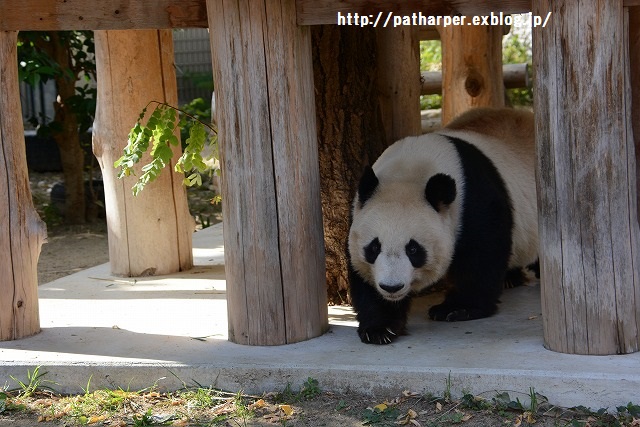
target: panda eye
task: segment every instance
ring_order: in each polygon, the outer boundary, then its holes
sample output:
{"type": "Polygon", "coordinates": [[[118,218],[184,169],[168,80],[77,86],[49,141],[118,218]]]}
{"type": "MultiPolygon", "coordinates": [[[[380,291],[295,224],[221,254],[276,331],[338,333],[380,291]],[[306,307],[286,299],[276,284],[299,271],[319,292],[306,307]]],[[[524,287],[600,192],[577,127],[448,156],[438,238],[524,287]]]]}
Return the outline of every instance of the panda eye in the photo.
{"type": "Polygon", "coordinates": [[[414,240],[412,238],[407,244],[405,248],[405,252],[411,263],[414,268],[419,268],[425,265],[427,258],[427,253],[424,247],[414,240]]]}
{"type": "Polygon", "coordinates": [[[364,251],[365,259],[368,263],[373,264],[376,260],[381,251],[381,245],[379,239],[375,237],[368,245],[364,247],[364,251]]]}

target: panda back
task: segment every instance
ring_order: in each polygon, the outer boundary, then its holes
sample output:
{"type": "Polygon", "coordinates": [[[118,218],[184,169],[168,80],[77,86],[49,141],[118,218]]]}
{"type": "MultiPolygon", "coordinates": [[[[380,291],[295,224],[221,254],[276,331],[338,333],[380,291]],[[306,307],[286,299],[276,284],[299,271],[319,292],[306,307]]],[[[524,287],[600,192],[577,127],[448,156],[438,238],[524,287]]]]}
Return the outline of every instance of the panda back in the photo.
{"type": "Polygon", "coordinates": [[[537,205],[535,182],[535,146],[532,114],[506,109],[501,110],[485,110],[484,120],[472,122],[469,130],[462,126],[458,129],[445,129],[438,133],[468,142],[480,150],[494,165],[501,177],[507,189],[513,211],[512,248],[509,266],[513,268],[526,266],[535,262],[538,256],[537,205]],[[484,130],[481,125],[486,126],[484,130]]]}

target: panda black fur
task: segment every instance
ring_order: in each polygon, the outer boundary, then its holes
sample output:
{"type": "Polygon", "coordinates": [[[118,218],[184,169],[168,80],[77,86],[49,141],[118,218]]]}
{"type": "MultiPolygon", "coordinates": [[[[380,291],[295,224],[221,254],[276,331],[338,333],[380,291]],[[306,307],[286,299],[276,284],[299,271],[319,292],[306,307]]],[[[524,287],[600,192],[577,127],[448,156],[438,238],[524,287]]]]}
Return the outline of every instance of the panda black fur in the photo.
{"type": "Polygon", "coordinates": [[[441,281],[451,285],[443,303],[430,308],[429,317],[434,320],[460,321],[488,317],[496,312],[498,300],[506,280],[520,281],[522,268],[536,262],[538,246],[533,115],[527,112],[509,109],[476,109],[465,113],[439,132],[403,139],[390,146],[373,165],[365,170],[354,200],[348,246],[350,289],[352,302],[359,322],[358,334],[364,343],[386,344],[406,331],[407,317],[413,295],[441,281]]]}

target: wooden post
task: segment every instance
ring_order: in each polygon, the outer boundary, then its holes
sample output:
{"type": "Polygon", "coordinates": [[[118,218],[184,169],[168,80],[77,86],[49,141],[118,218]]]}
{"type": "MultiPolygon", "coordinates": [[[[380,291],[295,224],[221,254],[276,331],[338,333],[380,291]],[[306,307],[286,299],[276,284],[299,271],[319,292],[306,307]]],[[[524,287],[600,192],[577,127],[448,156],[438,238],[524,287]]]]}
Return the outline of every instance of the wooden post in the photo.
{"type": "Polygon", "coordinates": [[[442,66],[443,70],[442,85],[442,122],[443,126],[457,116],[470,108],[482,106],[501,107],[505,105],[505,97],[503,79],[502,54],[502,38],[505,30],[500,26],[451,26],[439,28],[442,44],[442,66]]]}
{"type": "Polygon", "coordinates": [[[0,251],[1,255],[0,260],[0,341],[20,339],[40,332],[38,305],[37,276],[37,265],[42,244],[46,237],[46,228],[33,207],[28,178],[23,127],[22,122],[17,69],[17,31],[0,31],[0,103],[0,251]]]}
{"type": "Polygon", "coordinates": [[[551,16],[547,27],[533,30],[535,78],[536,131],[538,157],[538,194],[543,321],[545,347],[555,351],[583,354],[610,354],[635,352],[639,349],[640,299],[639,258],[635,157],[629,116],[631,112],[628,69],[629,59],[626,43],[622,0],[582,0],[533,0],[533,15],[551,16]]]}
{"type": "MultiPolygon", "coordinates": [[[[98,89],[98,103],[93,132],[93,148],[102,170],[104,185],[111,271],[114,275],[131,276],[158,275],[189,269],[192,265],[192,244],[193,220],[189,213],[181,177],[173,172],[173,161],[156,181],[150,184],[135,198],[130,190],[136,179],[134,176],[119,180],[113,164],[122,154],[129,132],[142,110],[149,101],[158,101],[177,106],[177,92],[173,59],[172,35],[170,30],[135,30],[95,31],[96,58],[98,89]]],[[[174,153],[174,161],[180,154],[174,153]]],[[[147,163],[148,157],[140,163],[147,163]]]]}
{"type": "MultiPolygon", "coordinates": [[[[628,20],[627,31],[628,29],[630,79],[632,100],[631,119],[634,138],[635,153],[636,159],[636,188],[640,188],[640,169],[637,165],[640,164],[640,6],[628,7],[628,20]]],[[[637,199],[637,209],[640,216],[640,196],[637,199]]]]}
{"type": "Polygon", "coordinates": [[[380,28],[376,30],[377,40],[377,58],[378,88],[382,117],[388,144],[407,136],[417,135],[421,134],[420,99],[421,86],[420,81],[419,44],[417,29],[410,27],[403,27],[401,28],[380,28]]]}
{"type": "Polygon", "coordinates": [[[310,37],[310,28],[296,25],[295,1],[291,0],[206,0],[211,35],[217,114],[221,155],[225,253],[230,341],[252,345],[277,345],[305,340],[322,334],[328,328],[318,159],[310,37]]]}

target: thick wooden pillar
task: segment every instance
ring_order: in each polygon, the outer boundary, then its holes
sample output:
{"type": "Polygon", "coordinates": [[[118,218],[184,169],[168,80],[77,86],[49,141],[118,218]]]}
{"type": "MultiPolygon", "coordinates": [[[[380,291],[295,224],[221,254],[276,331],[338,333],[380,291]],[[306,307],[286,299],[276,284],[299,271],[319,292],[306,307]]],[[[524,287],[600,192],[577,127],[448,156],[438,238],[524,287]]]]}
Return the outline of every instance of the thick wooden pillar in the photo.
{"type": "Polygon", "coordinates": [[[225,252],[230,341],[252,345],[277,345],[305,340],[322,334],[328,328],[318,159],[310,37],[310,28],[296,26],[295,2],[291,0],[206,0],[211,36],[217,114],[221,157],[225,252]]]}
{"type": "Polygon", "coordinates": [[[0,254],[0,334],[0,341],[19,339],[40,332],[38,305],[37,276],[37,264],[42,244],[46,237],[46,228],[33,207],[28,178],[23,127],[22,122],[17,69],[17,31],[0,31],[0,254]]]}
{"type": "MultiPolygon", "coordinates": [[[[631,115],[634,140],[636,164],[636,188],[640,188],[640,170],[637,165],[640,164],[640,7],[628,7],[628,17],[627,34],[628,32],[630,78],[632,102],[632,106],[631,115]]],[[[640,216],[640,196],[637,199],[637,208],[640,216]]]]}
{"type": "Polygon", "coordinates": [[[545,346],[555,351],[584,354],[611,354],[636,352],[639,348],[640,300],[639,258],[635,156],[630,117],[631,110],[628,65],[622,0],[533,0],[533,14],[540,16],[552,15],[546,28],[535,28],[533,33],[535,78],[536,134],[538,157],[538,194],[543,321],[545,346]]]}
{"type": "Polygon", "coordinates": [[[502,52],[502,39],[504,32],[502,26],[450,26],[438,28],[441,37],[442,47],[442,96],[442,122],[443,126],[460,114],[472,107],[501,107],[505,105],[505,97],[503,79],[502,52]]]}
{"type": "MultiPolygon", "coordinates": [[[[119,180],[112,164],[121,156],[130,131],[142,110],[149,101],[158,101],[177,106],[177,91],[173,61],[173,46],[171,30],[112,30],[114,31],[95,31],[96,58],[98,89],[98,103],[93,132],[93,148],[102,170],[104,184],[110,260],[112,274],[124,276],[137,276],[166,274],[188,269],[192,266],[192,243],[193,221],[188,211],[186,196],[181,177],[173,172],[173,162],[157,180],[149,185],[135,198],[130,190],[136,179],[135,175],[119,180]]],[[[141,164],[146,164],[148,158],[142,160],[141,164]]],[[[175,160],[180,153],[174,153],[175,160]]]]}
{"type": "Polygon", "coordinates": [[[381,113],[388,145],[407,136],[417,135],[421,134],[420,99],[421,84],[420,79],[419,48],[418,30],[413,27],[403,27],[401,28],[380,28],[376,30],[377,40],[377,83],[380,101],[381,113]]]}

